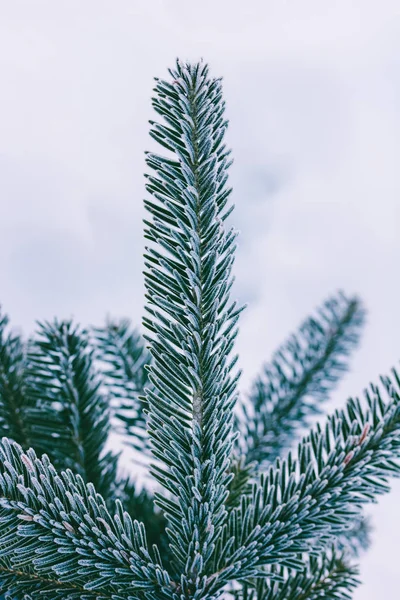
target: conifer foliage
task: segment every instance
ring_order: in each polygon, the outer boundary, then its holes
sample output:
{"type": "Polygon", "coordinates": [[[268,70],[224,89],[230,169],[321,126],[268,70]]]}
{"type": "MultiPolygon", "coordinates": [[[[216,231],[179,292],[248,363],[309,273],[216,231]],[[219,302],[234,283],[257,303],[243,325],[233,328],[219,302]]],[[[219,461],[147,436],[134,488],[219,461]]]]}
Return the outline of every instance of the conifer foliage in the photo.
{"type": "Polygon", "coordinates": [[[178,61],[168,80],[156,80],[153,107],[162,120],[151,122],[151,135],[162,148],[162,154],[147,153],[147,186],[145,237],[146,334],[144,338],[125,320],[86,330],[68,320],[39,324],[36,334],[26,342],[10,329],[7,316],[0,314],[0,591],[9,599],[212,600],[225,595],[240,600],[349,600],[359,580],[353,551],[366,537],[362,508],[388,489],[389,478],[400,473],[400,381],[395,371],[367,391],[363,400],[353,399],[298,441],[323,410],[326,400],[348,366],[349,355],[357,345],[365,314],[360,301],[338,293],[326,301],[275,354],[256,380],[247,397],[239,397],[237,357],[233,352],[241,308],[230,299],[236,233],[228,224],[232,207],[227,179],[231,156],[223,141],[227,123],[220,79],[211,78],[205,63],[188,64],[178,61]],[[118,433],[138,451],[150,456],[154,493],[137,485],[134,462],[129,476],[118,467],[119,453],[109,449],[110,433],[118,433]]]}

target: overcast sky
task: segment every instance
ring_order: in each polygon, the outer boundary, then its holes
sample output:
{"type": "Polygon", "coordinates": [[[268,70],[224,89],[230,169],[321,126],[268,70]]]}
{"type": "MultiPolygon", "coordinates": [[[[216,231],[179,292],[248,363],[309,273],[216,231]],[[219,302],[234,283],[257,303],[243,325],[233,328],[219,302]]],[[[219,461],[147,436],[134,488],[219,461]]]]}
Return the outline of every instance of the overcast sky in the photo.
{"type": "MultiPolygon", "coordinates": [[[[352,362],[352,370],[333,397],[336,406],[397,364],[400,357],[399,327],[400,76],[400,2],[379,0],[208,1],[62,0],[0,0],[0,260],[1,302],[15,324],[30,332],[36,319],[73,316],[85,323],[101,323],[106,313],[130,317],[139,325],[143,307],[142,239],[144,150],[150,147],[147,120],[152,117],[150,102],[153,76],[164,76],[176,57],[193,60],[204,57],[215,75],[222,75],[230,122],[229,139],[236,160],[231,172],[236,210],[234,221],[241,234],[236,265],[236,295],[250,304],[242,319],[238,347],[245,371],[243,385],[249,382],[272,351],[311,309],[337,288],[361,295],[370,313],[360,349],[352,362]]],[[[363,584],[355,600],[398,600],[399,511],[400,483],[374,509],[374,546],[361,563],[363,584]]]]}

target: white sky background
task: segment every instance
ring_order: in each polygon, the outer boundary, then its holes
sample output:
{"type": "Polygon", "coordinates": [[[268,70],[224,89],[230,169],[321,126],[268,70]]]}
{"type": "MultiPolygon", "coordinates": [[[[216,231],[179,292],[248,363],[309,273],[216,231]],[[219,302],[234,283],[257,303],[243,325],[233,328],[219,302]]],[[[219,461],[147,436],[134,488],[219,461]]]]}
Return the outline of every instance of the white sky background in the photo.
{"type": "MultiPolygon", "coordinates": [[[[202,56],[211,64],[212,74],[224,76],[227,113],[230,120],[229,142],[236,158],[231,178],[235,188],[235,224],[241,231],[236,268],[236,294],[250,305],[242,319],[238,345],[247,384],[274,349],[308,312],[336,288],[360,294],[369,310],[369,320],[361,348],[352,363],[352,370],[333,397],[336,406],[397,363],[400,356],[399,330],[400,72],[400,4],[396,1],[240,1],[162,2],[79,0],[37,1],[0,0],[0,260],[1,302],[15,324],[30,332],[35,319],[74,316],[84,323],[100,323],[106,313],[130,317],[139,325],[143,307],[142,258],[142,199],[144,195],[144,150],[151,148],[147,120],[152,117],[150,102],[153,76],[164,76],[177,57],[194,60],[202,56]]],[[[400,483],[374,509],[374,546],[361,563],[363,584],[355,596],[357,600],[398,600],[398,555],[400,532],[400,483]]]]}

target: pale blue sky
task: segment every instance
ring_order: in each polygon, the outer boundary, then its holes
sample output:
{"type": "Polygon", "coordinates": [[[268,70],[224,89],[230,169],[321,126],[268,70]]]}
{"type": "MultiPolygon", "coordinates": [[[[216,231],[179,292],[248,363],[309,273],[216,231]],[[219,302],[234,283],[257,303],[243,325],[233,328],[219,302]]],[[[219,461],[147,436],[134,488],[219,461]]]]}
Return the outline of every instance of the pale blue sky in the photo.
{"type": "MultiPolygon", "coordinates": [[[[399,362],[400,354],[399,331],[400,187],[400,6],[397,1],[255,0],[190,3],[186,1],[84,0],[0,0],[0,190],[1,194],[0,251],[1,301],[15,323],[30,332],[35,319],[74,315],[83,322],[100,322],[107,311],[140,322],[143,302],[142,240],[144,150],[152,147],[147,134],[153,76],[163,76],[176,57],[208,60],[214,74],[224,76],[230,142],[236,158],[232,173],[237,209],[233,220],[241,232],[236,268],[236,294],[250,305],[242,319],[238,345],[247,384],[270,353],[314,306],[338,288],[362,295],[370,313],[361,349],[352,363],[352,371],[335,394],[333,404],[338,404],[399,362]]],[[[355,600],[398,600],[398,569],[400,484],[373,509],[375,529],[373,548],[361,562],[363,584],[355,600]]]]}

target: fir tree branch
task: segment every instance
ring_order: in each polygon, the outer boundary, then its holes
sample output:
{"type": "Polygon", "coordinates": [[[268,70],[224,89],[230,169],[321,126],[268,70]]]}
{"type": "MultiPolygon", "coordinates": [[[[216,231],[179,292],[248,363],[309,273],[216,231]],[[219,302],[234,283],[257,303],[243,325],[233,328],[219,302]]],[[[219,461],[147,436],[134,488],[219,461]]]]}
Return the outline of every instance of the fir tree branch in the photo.
{"type": "Polygon", "coordinates": [[[9,564],[15,577],[15,585],[25,586],[27,579],[38,578],[52,586],[76,587],[84,594],[96,593],[98,598],[110,598],[114,600],[142,598],[144,592],[151,592],[153,598],[163,600],[171,597],[171,583],[168,575],[161,566],[161,560],[157,549],[153,547],[154,559],[148,551],[144,526],[136,521],[132,521],[119,502],[115,504],[116,514],[111,516],[102,497],[96,492],[92,484],[85,484],[81,477],[73,475],[71,470],[58,474],[45,454],[40,461],[32,449],[24,453],[20,446],[3,437],[0,447],[0,553],[3,570],[9,564]]]}
{"type": "Polygon", "coordinates": [[[154,502],[154,497],[144,488],[138,491],[134,482],[128,480],[121,485],[118,493],[118,497],[125,509],[132,518],[142,521],[145,526],[148,543],[150,547],[157,545],[163,558],[163,564],[169,565],[169,548],[165,530],[166,528],[166,521],[163,514],[157,507],[154,502]]]}
{"type": "Polygon", "coordinates": [[[9,320],[8,317],[0,312],[0,435],[9,437],[26,447],[29,445],[28,432],[24,421],[25,391],[24,379],[25,357],[25,350],[24,345],[20,337],[12,332],[8,331],[9,320]]]}
{"type": "Polygon", "coordinates": [[[258,469],[274,460],[293,443],[296,431],[309,426],[310,418],[322,413],[322,404],[329,398],[329,394],[347,369],[348,356],[358,343],[361,329],[365,319],[365,312],[358,298],[348,298],[341,292],[327,300],[318,310],[316,315],[308,318],[302,325],[297,334],[292,336],[275,354],[271,362],[264,367],[262,375],[256,380],[249,398],[249,407],[243,405],[244,418],[242,425],[242,451],[247,459],[247,464],[254,462],[258,469]]]}
{"type": "Polygon", "coordinates": [[[148,428],[154,457],[161,462],[161,466],[153,466],[152,472],[172,497],[157,495],[157,502],[167,515],[172,553],[176,570],[182,573],[183,597],[200,596],[205,574],[210,573],[212,551],[221,525],[226,517],[225,503],[230,476],[228,471],[232,444],[232,411],[236,396],[236,378],[230,375],[236,360],[229,357],[237,331],[235,327],[240,309],[229,303],[235,232],[225,230],[223,223],[230,211],[226,206],[231,191],[226,185],[229,152],[223,143],[226,125],[220,80],[208,78],[208,68],[204,64],[188,65],[178,62],[175,70],[170,71],[172,81],[157,81],[153,106],[167,124],[152,123],[151,136],[172,153],[170,158],[148,153],[147,163],[155,172],[148,180],[147,190],[152,194],[154,200],[144,202],[153,219],[146,222],[145,237],[152,242],[145,255],[145,279],[148,317],[143,320],[150,333],[149,339],[153,361],[149,376],[154,388],[146,390],[149,409],[148,428]]]}
{"type": "Polygon", "coordinates": [[[118,425],[117,432],[125,437],[126,442],[142,453],[147,450],[147,436],[144,410],[145,404],[143,396],[145,387],[148,383],[148,372],[146,367],[150,362],[150,356],[139,333],[131,328],[131,323],[127,318],[119,321],[107,320],[105,327],[94,329],[94,337],[96,356],[102,366],[103,381],[107,388],[112,399],[113,416],[117,418],[118,425]]]}
{"type": "Polygon", "coordinates": [[[70,468],[81,475],[85,481],[93,483],[101,494],[107,497],[115,481],[117,462],[118,457],[104,451],[109,431],[109,418],[110,414],[107,400],[100,392],[101,381],[93,366],[93,351],[89,346],[87,333],[81,330],[70,321],[39,324],[39,334],[30,344],[26,377],[28,400],[25,419],[29,425],[30,437],[34,441],[33,446],[38,455],[47,454],[57,467],[61,469],[70,468]]]}
{"type": "Polygon", "coordinates": [[[297,460],[290,453],[286,461],[277,461],[253,488],[251,497],[246,496],[242,498],[241,506],[231,512],[229,523],[219,543],[216,555],[223,557],[217,565],[219,586],[225,578],[224,570],[231,579],[233,572],[237,578],[253,576],[262,565],[277,563],[292,567],[298,563],[295,554],[322,549],[329,537],[340,535],[348,529],[352,519],[366,502],[373,501],[377,495],[389,491],[387,481],[390,476],[398,476],[400,472],[400,413],[399,378],[394,370],[393,382],[388,378],[381,378],[389,398],[387,402],[383,400],[380,389],[374,385],[366,395],[367,409],[363,409],[359,399],[349,399],[345,410],[334,412],[323,429],[319,425],[299,446],[297,460]]]}
{"type": "Polygon", "coordinates": [[[355,566],[350,565],[344,555],[332,550],[318,557],[301,557],[305,564],[305,568],[298,572],[279,567],[271,567],[264,578],[257,581],[255,588],[250,590],[246,584],[243,591],[234,595],[239,600],[322,600],[351,600],[353,590],[359,585],[358,570],[355,566]]]}
{"type": "Polygon", "coordinates": [[[251,482],[254,478],[256,465],[253,463],[247,463],[246,456],[234,456],[231,462],[230,471],[232,478],[228,488],[229,494],[226,502],[226,506],[229,511],[238,506],[240,503],[242,496],[246,494],[250,494],[252,489],[251,482]]]}
{"type": "Polygon", "coordinates": [[[145,255],[146,319],[152,361],[147,376],[143,369],[150,357],[124,321],[97,334],[97,357],[105,359],[107,396],[103,392],[88,334],[68,322],[44,323],[26,355],[23,342],[6,331],[8,322],[0,317],[0,429],[42,452],[47,452],[59,468],[73,467],[59,474],[46,454],[41,457],[4,437],[0,445],[0,589],[13,599],[36,600],[47,597],[80,600],[219,600],[228,585],[242,585],[247,600],[306,600],[325,598],[347,600],[356,583],[356,571],[335,554],[325,554],[328,544],[340,545],[365,504],[388,490],[388,477],[400,475],[400,381],[395,371],[393,380],[381,379],[389,400],[384,400],[377,386],[367,393],[365,409],[356,398],[331,416],[324,427],[317,426],[284,461],[279,458],[260,477],[254,464],[262,465],[280,454],[297,428],[306,426],[345,368],[348,354],[357,342],[364,313],[357,300],[335,297],[280,350],[257,383],[244,427],[249,439],[242,458],[235,456],[234,406],[237,396],[235,366],[237,357],[231,358],[240,310],[230,300],[236,233],[226,228],[230,190],[226,185],[229,153],[224,144],[225,122],[220,79],[211,79],[204,63],[191,65],[178,62],[169,82],[157,80],[153,107],[163,118],[163,124],[151,122],[151,136],[169,152],[167,157],[148,153],[146,162],[153,171],[146,186],[153,198],[144,202],[151,216],[146,222],[145,236],[150,242],[145,255]],[[116,481],[116,456],[105,452],[110,416],[110,396],[113,392],[128,405],[128,429],[146,422],[153,456],[152,472],[164,491],[155,495],[157,507],[147,493],[138,494],[132,482],[116,481]],[[146,383],[146,410],[137,394],[146,383]],[[133,521],[121,502],[146,522],[133,521]]]}
{"type": "Polygon", "coordinates": [[[2,598],[15,600],[19,598],[26,600],[40,600],[51,595],[51,598],[61,598],[64,600],[112,600],[112,595],[104,596],[95,591],[86,591],[83,587],[77,586],[71,583],[67,584],[61,581],[56,581],[51,578],[42,577],[35,575],[32,569],[26,568],[24,571],[15,569],[10,561],[0,558],[0,592],[5,594],[2,598]]]}

